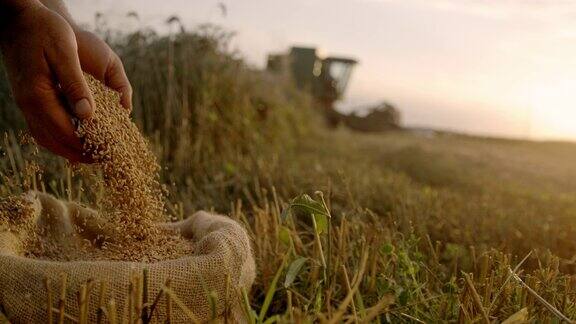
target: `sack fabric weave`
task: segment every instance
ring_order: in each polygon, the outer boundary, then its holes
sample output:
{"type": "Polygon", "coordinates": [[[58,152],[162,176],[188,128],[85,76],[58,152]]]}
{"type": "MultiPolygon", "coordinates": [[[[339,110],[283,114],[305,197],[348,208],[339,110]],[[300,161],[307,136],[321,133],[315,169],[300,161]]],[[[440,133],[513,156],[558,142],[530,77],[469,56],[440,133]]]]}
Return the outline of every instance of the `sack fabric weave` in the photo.
{"type": "MultiPolygon", "coordinates": [[[[241,225],[229,218],[205,212],[198,212],[183,221],[157,225],[181,231],[183,238],[193,241],[194,249],[192,254],[173,260],[150,263],[107,261],[82,261],[60,262],[27,258],[18,235],[6,230],[0,232],[0,305],[7,318],[14,323],[46,323],[48,298],[44,280],[49,280],[53,297],[53,307],[57,308],[62,274],[67,276],[66,313],[77,318],[79,312],[78,291],[89,279],[95,284],[89,295],[89,322],[96,322],[100,282],[107,282],[105,301],[113,298],[117,305],[118,321],[123,322],[122,315],[127,306],[130,280],[134,273],[143,273],[144,269],[148,270],[147,283],[149,300],[158,295],[167,279],[171,280],[170,289],[192,312],[198,321],[205,322],[215,318],[222,322],[225,318],[230,322],[246,322],[240,301],[240,290],[249,291],[255,276],[255,264],[248,235],[241,225]]],[[[43,227],[54,240],[92,236],[103,229],[98,224],[103,221],[95,211],[73,202],[62,201],[44,193],[30,192],[24,195],[33,206],[35,226],[43,227]],[[72,231],[74,236],[64,235],[72,231]]],[[[166,299],[161,297],[151,322],[162,323],[166,320],[166,299]]],[[[174,304],[171,318],[173,323],[189,323],[195,321],[174,304]]]]}

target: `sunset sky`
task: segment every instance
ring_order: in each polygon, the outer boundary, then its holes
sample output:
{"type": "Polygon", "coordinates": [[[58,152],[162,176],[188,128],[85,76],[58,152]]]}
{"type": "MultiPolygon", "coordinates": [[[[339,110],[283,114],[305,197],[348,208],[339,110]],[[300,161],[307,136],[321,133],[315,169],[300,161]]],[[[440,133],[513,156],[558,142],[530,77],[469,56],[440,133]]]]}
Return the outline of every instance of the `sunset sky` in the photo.
{"type": "Polygon", "coordinates": [[[386,100],[400,107],[406,125],[451,129],[470,133],[538,139],[576,139],[576,1],[550,0],[296,0],[288,1],[266,0],[67,0],[70,10],[79,22],[92,24],[95,12],[102,12],[111,26],[133,31],[138,25],[137,21],[124,18],[128,11],[137,11],[143,24],[167,31],[163,20],[176,13],[189,28],[208,21],[237,32],[234,44],[253,66],[264,67],[268,52],[284,51],[294,44],[318,46],[324,54],[353,56],[360,61],[352,76],[346,99],[340,106],[345,109],[386,100]],[[218,2],[225,4],[226,15],[222,14],[218,2]]]}

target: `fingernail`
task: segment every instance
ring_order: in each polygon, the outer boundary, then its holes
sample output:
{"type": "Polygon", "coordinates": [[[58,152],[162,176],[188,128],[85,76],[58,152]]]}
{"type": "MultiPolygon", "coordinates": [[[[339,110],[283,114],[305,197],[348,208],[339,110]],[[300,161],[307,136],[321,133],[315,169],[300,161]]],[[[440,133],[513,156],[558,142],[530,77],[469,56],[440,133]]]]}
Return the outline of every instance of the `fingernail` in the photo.
{"type": "Polygon", "coordinates": [[[75,104],[73,111],[76,116],[77,117],[82,119],[90,117],[92,113],[92,108],[88,100],[88,99],[85,98],[80,100],[75,104]]]}

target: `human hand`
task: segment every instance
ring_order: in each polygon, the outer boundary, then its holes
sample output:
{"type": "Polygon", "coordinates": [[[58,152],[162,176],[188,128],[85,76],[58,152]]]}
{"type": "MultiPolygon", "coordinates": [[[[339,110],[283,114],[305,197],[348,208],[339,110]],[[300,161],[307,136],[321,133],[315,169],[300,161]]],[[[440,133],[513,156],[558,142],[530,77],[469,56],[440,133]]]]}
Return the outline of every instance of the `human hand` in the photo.
{"type": "Polygon", "coordinates": [[[72,122],[72,116],[79,118],[89,118],[93,110],[93,99],[83,76],[77,53],[77,46],[74,33],[71,27],[61,16],[38,3],[34,3],[13,17],[5,24],[0,36],[0,45],[16,103],[23,112],[31,133],[38,143],[55,153],[61,155],[74,162],[89,162],[88,158],[84,156],[80,140],[75,134],[75,128],[72,122]]]}
{"type": "Polygon", "coordinates": [[[92,97],[82,73],[82,68],[112,88],[122,93],[122,103],[126,108],[131,109],[131,88],[119,59],[105,43],[92,34],[78,30],[75,34],[73,27],[60,15],[37,2],[18,12],[2,25],[0,32],[0,46],[16,102],[23,112],[31,133],[38,143],[53,152],[75,162],[91,163],[91,159],[83,150],[80,140],[76,135],[72,117],[81,119],[90,118],[93,112],[94,104],[92,97]]]}
{"type": "Polygon", "coordinates": [[[104,41],[94,34],[87,31],[76,29],[75,33],[78,46],[78,51],[79,59],[81,64],[82,70],[90,74],[102,82],[108,87],[120,93],[122,106],[128,110],[132,110],[132,87],[127,77],[122,63],[120,59],[104,41]]]}

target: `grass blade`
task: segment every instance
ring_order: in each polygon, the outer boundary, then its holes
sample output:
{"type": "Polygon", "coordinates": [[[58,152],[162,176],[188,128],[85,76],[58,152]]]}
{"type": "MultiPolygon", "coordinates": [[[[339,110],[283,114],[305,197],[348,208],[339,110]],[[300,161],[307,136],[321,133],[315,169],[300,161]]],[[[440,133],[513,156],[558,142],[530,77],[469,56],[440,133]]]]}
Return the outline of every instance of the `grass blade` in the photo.
{"type": "Polygon", "coordinates": [[[267,312],[269,308],[276,291],[278,281],[283,270],[286,262],[286,256],[285,256],[272,281],[267,291],[259,316],[259,322],[262,323],[267,312]]]}

